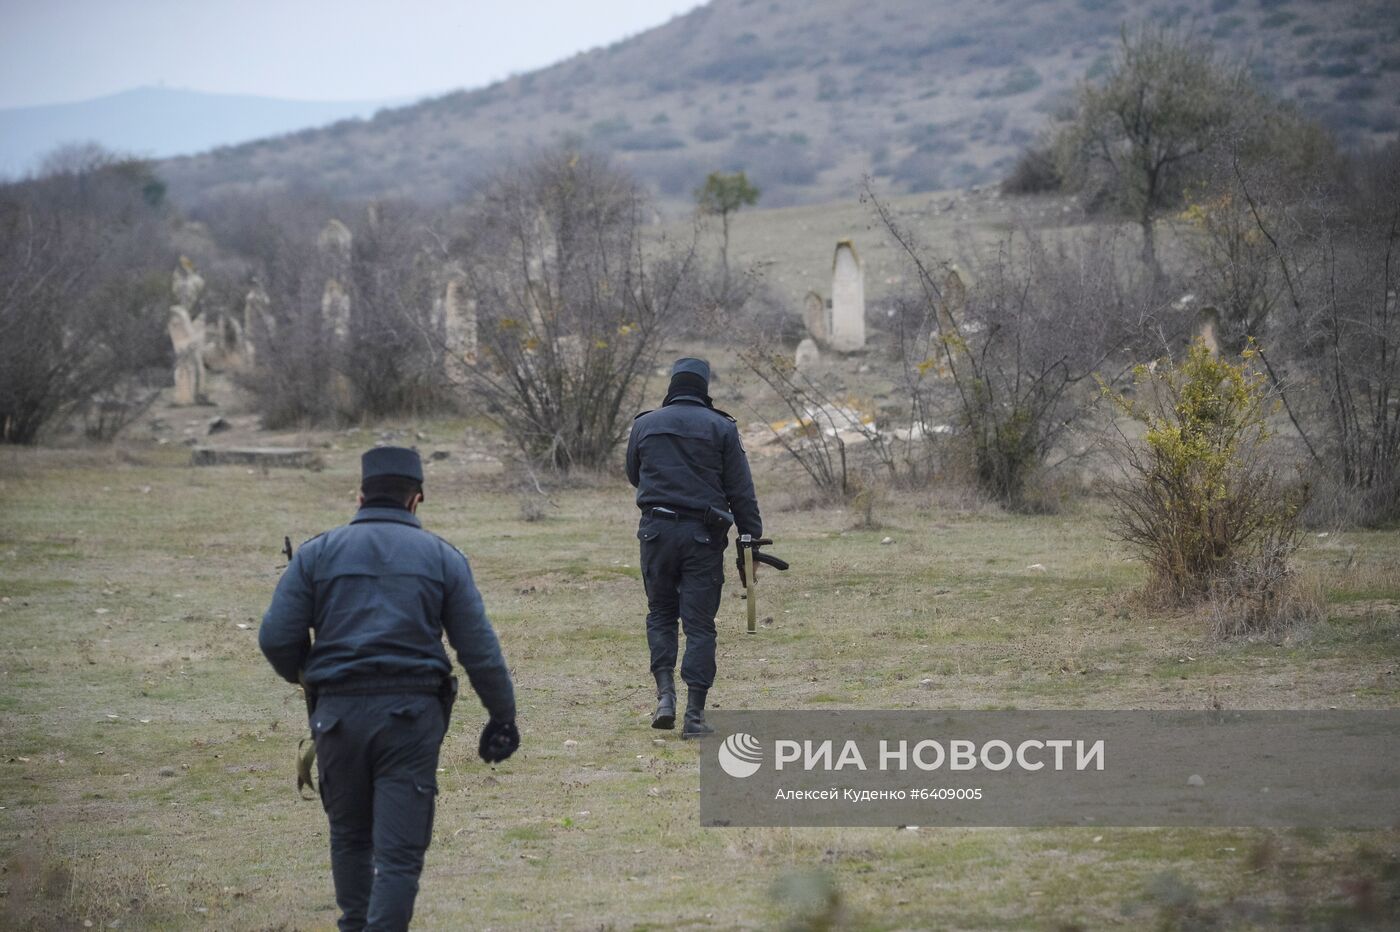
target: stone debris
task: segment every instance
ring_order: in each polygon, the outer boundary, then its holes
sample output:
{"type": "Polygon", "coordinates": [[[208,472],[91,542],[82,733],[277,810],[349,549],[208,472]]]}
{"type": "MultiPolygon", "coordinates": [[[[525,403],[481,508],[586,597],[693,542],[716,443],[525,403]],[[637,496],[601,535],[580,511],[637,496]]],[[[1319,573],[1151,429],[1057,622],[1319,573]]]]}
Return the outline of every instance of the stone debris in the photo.
{"type": "Polygon", "coordinates": [[[196,447],[192,452],[191,466],[247,465],[263,467],[297,468],[318,470],[324,467],[324,462],[318,454],[308,448],[287,448],[269,447],[235,448],[196,447]]]}

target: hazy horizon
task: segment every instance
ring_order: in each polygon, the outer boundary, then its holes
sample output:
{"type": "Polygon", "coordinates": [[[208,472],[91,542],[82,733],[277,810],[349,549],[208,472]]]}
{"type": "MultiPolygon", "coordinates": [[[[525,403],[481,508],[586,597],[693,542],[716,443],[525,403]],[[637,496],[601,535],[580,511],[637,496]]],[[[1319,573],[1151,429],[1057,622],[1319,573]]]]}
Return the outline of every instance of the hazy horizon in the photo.
{"type": "Polygon", "coordinates": [[[91,0],[42,5],[0,0],[0,109],[76,103],[144,87],[261,97],[300,102],[403,101],[480,86],[631,36],[702,4],[697,0],[609,0],[583,5],[561,0],[532,0],[510,5],[453,3],[448,0],[406,0],[389,11],[370,5],[304,0],[291,7],[268,0],[215,0],[189,7],[164,0],[140,0],[120,4],[91,0]]]}

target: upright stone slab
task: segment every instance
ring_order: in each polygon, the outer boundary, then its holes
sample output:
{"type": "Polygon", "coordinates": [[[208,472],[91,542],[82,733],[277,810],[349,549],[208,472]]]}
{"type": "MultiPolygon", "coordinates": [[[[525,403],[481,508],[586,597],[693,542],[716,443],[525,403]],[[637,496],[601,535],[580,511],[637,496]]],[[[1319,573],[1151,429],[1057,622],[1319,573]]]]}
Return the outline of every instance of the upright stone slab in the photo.
{"type": "Polygon", "coordinates": [[[451,381],[460,381],[465,375],[464,368],[475,365],[477,357],[477,325],[475,301],[467,297],[466,282],[459,268],[449,267],[441,301],[442,326],[447,374],[451,381]]]}
{"type": "Polygon", "coordinates": [[[808,370],[815,366],[820,360],[820,354],[817,344],[811,337],[803,339],[797,346],[795,354],[795,365],[798,370],[808,370]]]}
{"type": "Polygon", "coordinates": [[[1218,336],[1218,325],[1219,315],[1217,309],[1213,307],[1205,307],[1198,313],[1195,331],[1195,339],[1203,344],[1212,356],[1218,357],[1220,353],[1220,348],[1218,336]]]}
{"type": "Polygon", "coordinates": [[[213,322],[212,327],[205,326],[205,337],[204,362],[207,370],[214,372],[244,372],[250,365],[249,347],[243,326],[238,319],[228,314],[219,313],[213,322]]]}
{"type": "Polygon", "coordinates": [[[181,256],[172,277],[172,291],[176,304],[186,309],[187,313],[192,315],[196,309],[198,300],[204,289],[205,283],[188,257],[181,256]]]}
{"type": "Polygon", "coordinates": [[[804,324],[808,333],[814,341],[822,345],[829,345],[831,330],[831,313],[828,304],[821,294],[815,291],[810,291],[807,295],[804,304],[803,314],[804,324]]]}
{"type": "Polygon", "coordinates": [[[271,342],[276,337],[276,323],[271,311],[270,298],[259,282],[254,282],[253,286],[245,296],[243,328],[248,366],[252,367],[256,360],[256,348],[260,343],[271,342]]]}
{"type": "Polygon", "coordinates": [[[851,352],[863,349],[865,345],[865,304],[862,266],[851,240],[842,240],[837,244],[833,264],[830,347],[839,352],[851,352]]]}
{"type": "Polygon", "coordinates": [[[323,255],[332,266],[329,274],[336,275],[343,274],[350,265],[353,242],[352,234],[348,227],[337,219],[330,219],[318,236],[317,245],[323,255]]]}
{"type": "Polygon", "coordinates": [[[936,310],[939,326],[945,338],[957,333],[956,317],[963,312],[966,301],[966,289],[956,269],[950,269],[944,279],[941,289],[941,300],[936,303],[936,310]]]}
{"type": "Polygon", "coordinates": [[[949,354],[937,353],[935,370],[940,376],[949,377],[948,365],[950,360],[955,367],[966,361],[968,349],[965,340],[960,337],[958,318],[963,316],[966,305],[967,290],[956,269],[950,269],[944,279],[941,290],[941,299],[935,307],[941,337],[949,348],[949,354]]]}
{"type": "Polygon", "coordinates": [[[201,403],[204,397],[203,328],[192,321],[188,312],[183,306],[173,305],[168,320],[168,330],[175,356],[173,405],[189,406],[201,403]]]}
{"type": "Polygon", "coordinates": [[[348,339],[350,330],[351,310],[351,299],[338,279],[330,278],[326,282],[323,292],[321,307],[322,317],[337,341],[342,342],[348,339]]]}
{"type": "Polygon", "coordinates": [[[318,246],[327,278],[323,291],[321,308],[323,321],[330,327],[336,340],[341,343],[349,337],[351,314],[351,302],[345,283],[349,282],[353,243],[351,231],[339,220],[331,219],[318,236],[318,246]]]}

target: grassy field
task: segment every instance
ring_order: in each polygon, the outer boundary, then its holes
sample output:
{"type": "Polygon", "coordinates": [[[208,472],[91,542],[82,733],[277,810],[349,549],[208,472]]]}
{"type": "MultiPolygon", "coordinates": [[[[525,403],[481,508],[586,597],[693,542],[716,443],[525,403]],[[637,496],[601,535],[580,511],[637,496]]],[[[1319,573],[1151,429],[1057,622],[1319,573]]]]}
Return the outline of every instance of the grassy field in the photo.
{"type": "MultiPolygon", "coordinates": [[[[455,451],[430,467],[425,523],[469,553],[517,679],[524,744],[516,758],[490,769],[474,756],[480,706],[465,696],[444,749],[437,822],[417,915],[423,928],[635,929],[772,928],[802,915],[804,878],[835,889],[843,928],[1390,927],[1400,918],[1400,834],[1218,830],[852,830],[700,829],[697,819],[697,749],[647,727],[650,699],[630,490],[618,476],[596,477],[556,492],[547,520],[523,523],[508,477],[462,453],[457,427],[418,424],[420,447],[455,451]]],[[[0,926],[7,928],[330,928],[334,919],[323,812],[293,793],[292,752],[305,727],[299,695],[272,675],[256,649],[256,627],[283,562],[277,551],[284,533],[298,540],[344,520],[352,508],[358,454],[376,435],[327,435],[325,472],[192,468],[180,446],[0,451],[0,926]]],[[[1302,559],[1328,591],[1328,621],[1283,642],[1216,643],[1202,619],[1149,614],[1133,600],[1142,574],[1107,537],[1105,517],[1093,503],[1065,516],[1023,518],[933,495],[895,497],[876,513],[883,527],[857,530],[854,514],[804,508],[790,477],[769,460],[757,468],[770,526],[795,571],[765,581],[762,632],[746,638],[732,579],[721,616],[719,708],[1362,708],[1400,705],[1400,534],[1358,531],[1313,538],[1302,559]]]]}

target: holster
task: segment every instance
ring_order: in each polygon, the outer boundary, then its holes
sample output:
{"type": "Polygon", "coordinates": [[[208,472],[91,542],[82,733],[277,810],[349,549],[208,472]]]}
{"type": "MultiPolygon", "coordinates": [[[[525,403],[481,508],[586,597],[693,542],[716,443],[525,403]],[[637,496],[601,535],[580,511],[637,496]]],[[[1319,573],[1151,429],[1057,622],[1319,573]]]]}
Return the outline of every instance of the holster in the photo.
{"type": "Polygon", "coordinates": [[[704,524],[713,533],[720,537],[727,537],[728,532],[735,522],[732,514],[715,506],[710,506],[705,515],[704,524]]]}
{"type": "Polygon", "coordinates": [[[456,700],[459,688],[459,682],[456,676],[444,676],[437,695],[442,709],[444,724],[444,734],[450,724],[451,713],[456,700]]]}

